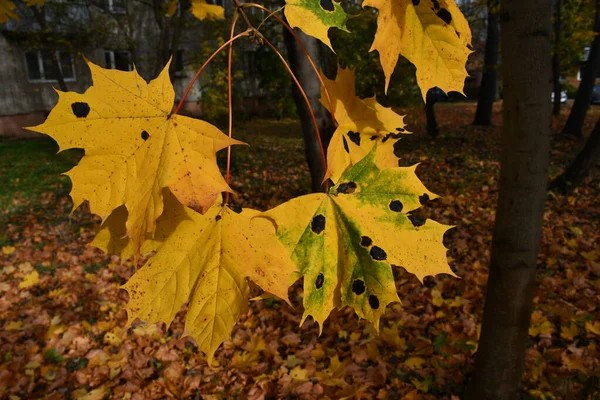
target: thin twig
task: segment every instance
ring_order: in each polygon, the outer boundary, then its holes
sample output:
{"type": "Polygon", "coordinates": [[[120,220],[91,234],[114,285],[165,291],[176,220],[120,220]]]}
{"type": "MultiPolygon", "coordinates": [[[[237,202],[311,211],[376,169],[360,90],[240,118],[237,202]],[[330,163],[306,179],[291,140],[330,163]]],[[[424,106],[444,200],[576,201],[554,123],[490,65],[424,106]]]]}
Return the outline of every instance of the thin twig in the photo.
{"type": "Polygon", "coordinates": [[[265,20],[272,16],[283,26],[287,29],[294,38],[299,45],[303,53],[308,60],[318,79],[324,91],[328,101],[329,109],[333,122],[337,124],[334,113],[334,109],[329,92],[324,82],[320,73],[308,51],[294,30],[285,20],[276,14],[281,8],[275,11],[271,11],[267,8],[259,4],[251,3],[247,3],[243,6],[249,7],[253,7],[261,9],[270,13],[265,19],[265,20]]]}
{"type": "MultiPolygon", "coordinates": [[[[229,138],[232,138],[233,110],[232,89],[232,64],[233,44],[231,41],[229,44],[228,57],[228,134],[229,138]]],[[[229,186],[231,178],[230,172],[231,154],[231,146],[228,146],[227,151],[226,176],[226,182],[229,186]]],[[[231,27],[230,32],[230,42],[233,37],[238,17],[238,13],[235,13],[232,19],[231,27]]],[[[225,200],[224,204],[227,204],[229,201],[230,194],[228,190],[225,194],[225,200]]]]}
{"type": "Polygon", "coordinates": [[[172,114],[177,114],[181,108],[187,96],[191,90],[194,84],[200,75],[206,67],[212,60],[215,56],[231,43],[238,39],[242,37],[249,36],[252,31],[253,30],[249,29],[235,36],[226,42],[217,49],[205,62],[196,73],[192,79],[180,101],[175,110],[172,114]]]}

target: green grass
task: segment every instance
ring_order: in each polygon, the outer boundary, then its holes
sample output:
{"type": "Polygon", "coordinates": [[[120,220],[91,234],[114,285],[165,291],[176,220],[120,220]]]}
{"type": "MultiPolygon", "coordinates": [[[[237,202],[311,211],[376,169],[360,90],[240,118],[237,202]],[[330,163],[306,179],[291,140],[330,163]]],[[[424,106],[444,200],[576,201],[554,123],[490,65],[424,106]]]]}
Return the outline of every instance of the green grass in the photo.
{"type": "Polygon", "coordinates": [[[57,154],[58,145],[50,138],[22,140],[0,141],[0,223],[9,216],[22,213],[32,208],[39,207],[39,199],[43,192],[54,192],[58,194],[66,194],[70,189],[70,183],[69,178],[61,174],[72,168],[83,154],[82,150],[68,150],[57,154]]]}

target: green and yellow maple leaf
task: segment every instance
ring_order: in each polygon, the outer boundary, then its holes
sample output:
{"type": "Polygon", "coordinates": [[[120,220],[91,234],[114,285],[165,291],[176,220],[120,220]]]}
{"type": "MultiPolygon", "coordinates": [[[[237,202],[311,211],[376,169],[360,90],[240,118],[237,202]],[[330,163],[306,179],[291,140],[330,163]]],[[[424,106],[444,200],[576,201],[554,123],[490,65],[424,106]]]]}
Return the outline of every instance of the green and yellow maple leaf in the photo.
{"type": "Polygon", "coordinates": [[[388,304],[399,300],[396,290],[391,265],[401,266],[422,280],[425,276],[442,273],[453,274],[446,260],[446,249],[442,242],[444,232],[451,227],[431,220],[422,221],[407,213],[419,207],[422,201],[438,197],[426,189],[415,174],[416,166],[379,169],[375,163],[375,148],[366,157],[345,172],[337,185],[331,188],[328,193],[312,194],[293,199],[261,215],[276,222],[278,238],[290,252],[304,279],[304,303],[305,311],[302,322],[310,315],[321,326],[333,308],[351,306],[361,318],[366,318],[378,329],[379,319],[388,304]]]}
{"type": "Polygon", "coordinates": [[[456,91],[462,93],[465,79],[468,75],[465,66],[468,57],[470,53],[471,31],[465,18],[453,0],[364,0],[363,6],[378,8],[378,25],[371,51],[375,50],[379,52],[380,60],[386,79],[386,92],[399,55],[402,55],[415,65],[417,81],[425,100],[428,89],[438,87],[445,92],[456,91]]]}
{"type": "Polygon", "coordinates": [[[286,5],[284,11],[286,19],[291,27],[297,27],[305,33],[318,39],[324,43],[333,51],[331,43],[328,37],[328,32],[330,28],[334,27],[347,32],[346,24],[348,17],[339,2],[332,0],[286,0],[286,5]]]}
{"type": "Polygon", "coordinates": [[[4,23],[11,19],[18,19],[18,15],[14,12],[16,8],[15,4],[10,0],[0,0],[0,23],[4,23]]]}
{"type": "Polygon", "coordinates": [[[180,202],[200,212],[207,212],[221,192],[231,190],[222,176],[216,163],[216,152],[230,145],[242,143],[226,136],[216,127],[203,121],[172,114],[175,93],[169,78],[169,64],[154,81],[147,83],[134,71],[128,72],[104,69],[88,61],[94,84],[84,94],[58,91],[59,101],[44,123],[28,129],[49,135],[57,141],[61,151],[70,148],[83,148],[86,152],[80,163],[67,173],[73,183],[71,194],[75,208],[87,199],[92,212],[105,219],[115,209],[124,204],[128,212],[126,228],[136,254],[147,232],[154,233],[156,220],[163,212],[162,188],[168,187],[180,202]]]}
{"type": "MultiPolygon", "coordinates": [[[[156,250],[155,255],[122,287],[129,292],[128,325],[138,318],[148,323],[163,322],[169,325],[183,305],[189,302],[185,325],[185,332],[195,339],[200,349],[206,353],[210,363],[215,351],[222,342],[230,337],[232,328],[240,315],[248,311],[249,286],[245,278],[249,278],[266,291],[287,301],[289,278],[296,270],[287,251],[277,239],[274,226],[270,221],[260,218],[253,218],[260,212],[250,209],[242,209],[239,213],[218,202],[203,215],[181,205],[170,194],[165,193],[165,213],[158,219],[155,239],[144,243],[143,250],[156,250]]],[[[123,220],[117,217],[107,220],[94,244],[106,250],[121,250],[127,247],[126,240],[119,236],[112,236],[123,230],[123,220]]]]}
{"type": "Polygon", "coordinates": [[[217,5],[212,5],[207,3],[206,0],[192,0],[191,5],[191,11],[194,16],[199,20],[210,19],[224,19],[224,7],[217,5]]]}
{"type": "Polygon", "coordinates": [[[394,145],[401,135],[411,133],[406,131],[403,116],[397,114],[390,108],[384,107],[377,102],[375,97],[361,99],[355,95],[355,76],[353,70],[338,67],[336,79],[332,81],[323,76],[325,87],[321,88],[321,103],[335,116],[338,126],[332,137],[327,152],[327,158],[328,170],[326,176],[337,182],[345,170],[363,159],[377,144],[376,164],[383,168],[398,166],[398,158],[394,154],[394,145]],[[325,90],[329,94],[333,109],[332,111],[325,90]]]}

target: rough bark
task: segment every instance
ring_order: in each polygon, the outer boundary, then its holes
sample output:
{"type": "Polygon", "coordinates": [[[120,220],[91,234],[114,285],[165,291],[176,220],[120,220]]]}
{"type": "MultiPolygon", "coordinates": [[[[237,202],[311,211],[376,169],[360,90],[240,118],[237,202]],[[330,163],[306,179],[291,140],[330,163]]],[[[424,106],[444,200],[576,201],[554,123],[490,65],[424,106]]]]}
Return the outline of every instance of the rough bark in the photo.
{"type": "Polygon", "coordinates": [[[582,150],[580,151],[575,159],[566,169],[561,175],[554,179],[550,185],[550,189],[557,190],[565,193],[580,185],[589,174],[591,170],[600,160],[600,118],[596,123],[595,127],[582,150]]]}
{"type": "Polygon", "coordinates": [[[520,399],[520,387],[532,308],[532,300],[546,190],[549,156],[551,108],[548,103],[548,95],[551,91],[551,3],[544,0],[502,0],[500,13],[502,66],[504,93],[501,168],[498,200],[491,254],[490,272],[485,301],[482,328],[473,376],[468,392],[469,399],[504,400],[520,399]]]}
{"type": "Polygon", "coordinates": [[[556,116],[560,115],[561,105],[561,94],[560,71],[560,62],[558,52],[560,44],[562,25],[561,15],[562,7],[562,0],[555,0],[554,25],[554,49],[552,57],[553,79],[553,91],[554,95],[553,108],[552,114],[556,116]]]}
{"type": "Polygon", "coordinates": [[[583,137],[582,130],[586,114],[590,104],[596,77],[600,69],[600,0],[595,1],[596,7],[595,24],[594,29],[597,34],[594,39],[591,46],[588,60],[585,64],[582,78],[577,91],[574,103],[563,131],[563,133],[571,135],[579,138],[583,137]]]}
{"type": "Polygon", "coordinates": [[[433,138],[436,138],[439,132],[435,112],[435,108],[436,98],[435,93],[432,88],[428,90],[426,97],[425,109],[426,119],[426,130],[429,136],[433,138]]]}
{"type": "Polygon", "coordinates": [[[488,0],[487,23],[487,34],[484,61],[484,68],[475,117],[474,121],[474,125],[491,125],[492,121],[493,103],[495,102],[497,93],[497,86],[498,53],[500,42],[500,32],[498,20],[498,12],[499,0],[488,0]]]}
{"type": "MultiPolygon", "coordinates": [[[[324,148],[326,149],[332,135],[334,128],[329,112],[319,103],[320,91],[320,84],[313,70],[304,55],[301,48],[290,33],[284,29],[284,39],[291,68],[302,86],[315,113],[316,118],[324,148]]],[[[312,187],[313,192],[323,191],[322,182],[326,172],[323,164],[315,129],[306,103],[295,84],[292,84],[292,93],[296,106],[301,125],[304,138],[306,156],[311,175],[312,187]]],[[[319,43],[317,39],[306,35],[296,29],[296,33],[300,38],[317,66],[319,66],[319,43]]]]}

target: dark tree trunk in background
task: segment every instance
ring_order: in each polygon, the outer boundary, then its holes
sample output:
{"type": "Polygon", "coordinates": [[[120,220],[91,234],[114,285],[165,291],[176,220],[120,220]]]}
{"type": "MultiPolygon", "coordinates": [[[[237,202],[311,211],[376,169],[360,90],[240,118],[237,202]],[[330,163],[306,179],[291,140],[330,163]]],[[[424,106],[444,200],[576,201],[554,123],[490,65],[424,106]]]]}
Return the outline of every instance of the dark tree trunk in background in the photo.
{"type": "MultiPolygon", "coordinates": [[[[284,28],[284,38],[290,65],[293,71],[303,88],[315,113],[323,145],[326,150],[334,129],[333,123],[327,110],[319,103],[320,93],[320,84],[309,62],[305,57],[300,46],[288,31],[284,28]]],[[[296,85],[292,82],[292,94],[295,102],[303,133],[305,145],[306,156],[311,175],[313,193],[325,190],[321,184],[326,171],[323,164],[315,129],[306,103],[296,85]]],[[[319,43],[317,39],[306,35],[296,29],[296,33],[300,38],[317,66],[320,67],[319,58],[319,43]]]]}
{"type": "Polygon", "coordinates": [[[498,53],[500,42],[500,33],[498,21],[498,12],[499,0],[488,0],[487,33],[485,53],[485,63],[475,116],[474,125],[492,125],[492,119],[493,105],[496,99],[497,90],[498,62],[498,53]]]}
{"type": "Polygon", "coordinates": [[[435,103],[437,102],[436,93],[433,89],[429,89],[426,96],[425,110],[426,118],[426,127],[427,133],[431,138],[436,138],[439,133],[435,112],[435,103]]]}
{"type": "Polygon", "coordinates": [[[560,71],[560,62],[558,52],[560,42],[562,26],[561,16],[562,6],[562,0],[555,0],[554,25],[554,50],[552,58],[553,78],[553,89],[554,97],[552,115],[558,116],[560,115],[561,105],[561,94],[560,71]]]}
{"type": "Polygon", "coordinates": [[[555,189],[559,191],[566,192],[580,185],[590,172],[593,167],[600,161],[600,118],[596,123],[595,127],[583,148],[572,163],[568,166],[566,170],[551,183],[550,188],[555,189]]]}
{"type": "Polygon", "coordinates": [[[583,75],[577,91],[574,103],[563,131],[563,133],[571,135],[579,138],[583,137],[582,130],[586,114],[590,104],[596,77],[599,71],[600,65],[600,0],[596,0],[596,13],[594,30],[598,33],[595,37],[592,43],[588,59],[584,66],[583,75]]]}
{"type": "Polygon", "coordinates": [[[481,332],[474,370],[468,393],[470,400],[519,400],[526,347],[531,316],[537,257],[540,243],[549,158],[551,111],[547,94],[551,92],[551,3],[546,0],[502,0],[500,9],[502,69],[504,94],[501,166],[499,193],[492,244],[490,268],[481,332]]]}

